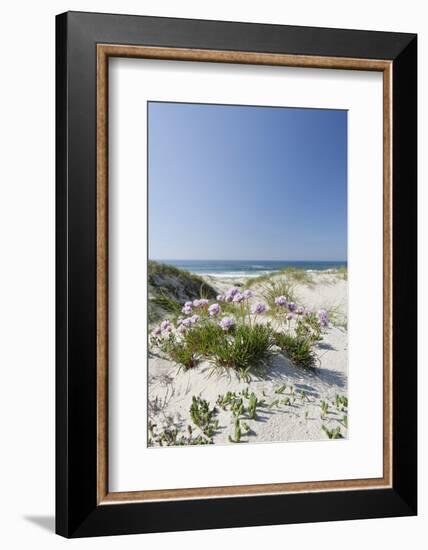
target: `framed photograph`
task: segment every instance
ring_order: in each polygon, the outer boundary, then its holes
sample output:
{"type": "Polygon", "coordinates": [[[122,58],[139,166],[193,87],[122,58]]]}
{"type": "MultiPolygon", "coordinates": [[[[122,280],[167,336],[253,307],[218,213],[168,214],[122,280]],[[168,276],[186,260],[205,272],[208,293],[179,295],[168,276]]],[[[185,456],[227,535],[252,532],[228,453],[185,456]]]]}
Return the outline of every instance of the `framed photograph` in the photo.
{"type": "Polygon", "coordinates": [[[416,97],[417,37],[409,34],[70,12],[56,16],[57,216],[56,522],[58,535],[74,537],[415,515],[417,510],[416,327],[416,97]]]}

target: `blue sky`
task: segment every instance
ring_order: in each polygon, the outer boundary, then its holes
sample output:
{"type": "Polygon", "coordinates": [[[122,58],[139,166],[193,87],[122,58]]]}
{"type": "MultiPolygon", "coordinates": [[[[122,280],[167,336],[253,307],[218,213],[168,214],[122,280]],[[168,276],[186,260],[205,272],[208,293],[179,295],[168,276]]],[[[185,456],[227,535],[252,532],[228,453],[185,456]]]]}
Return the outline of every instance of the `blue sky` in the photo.
{"type": "Polygon", "coordinates": [[[153,259],[268,260],[347,260],[347,115],[346,111],[188,104],[150,102],[148,125],[149,159],[149,257],[153,259]]]}

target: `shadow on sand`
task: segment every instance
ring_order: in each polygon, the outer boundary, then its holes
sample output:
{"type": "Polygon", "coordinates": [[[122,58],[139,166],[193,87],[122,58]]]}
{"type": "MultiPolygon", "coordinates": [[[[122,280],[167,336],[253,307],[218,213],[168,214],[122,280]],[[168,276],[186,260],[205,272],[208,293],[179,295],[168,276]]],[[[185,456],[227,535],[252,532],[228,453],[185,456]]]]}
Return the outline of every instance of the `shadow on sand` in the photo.
{"type": "Polygon", "coordinates": [[[310,396],[319,397],[318,389],[311,384],[312,380],[315,385],[317,381],[330,385],[335,385],[343,389],[346,385],[346,376],[339,371],[318,368],[311,370],[305,370],[294,367],[290,361],[285,356],[279,355],[275,355],[272,359],[270,366],[264,373],[260,375],[260,380],[264,379],[277,382],[292,383],[297,390],[302,390],[310,396]]]}

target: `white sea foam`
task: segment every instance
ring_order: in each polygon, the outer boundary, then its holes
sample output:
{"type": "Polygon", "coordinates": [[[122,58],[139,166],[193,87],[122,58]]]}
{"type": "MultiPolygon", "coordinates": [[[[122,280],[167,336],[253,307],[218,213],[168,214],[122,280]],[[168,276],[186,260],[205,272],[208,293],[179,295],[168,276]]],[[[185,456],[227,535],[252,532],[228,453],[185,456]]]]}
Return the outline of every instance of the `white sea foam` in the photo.
{"type": "Polygon", "coordinates": [[[221,272],[199,272],[195,274],[202,276],[207,276],[215,278],[237,278],[235,279],[244,278],[248,278],[257,277],[261,275],[265,275],[270,273],[274,273],[277,271],[260,271],[256,272],[252,271],[239,271],[241,272],[233,271],[225,271],[221,272]]]}

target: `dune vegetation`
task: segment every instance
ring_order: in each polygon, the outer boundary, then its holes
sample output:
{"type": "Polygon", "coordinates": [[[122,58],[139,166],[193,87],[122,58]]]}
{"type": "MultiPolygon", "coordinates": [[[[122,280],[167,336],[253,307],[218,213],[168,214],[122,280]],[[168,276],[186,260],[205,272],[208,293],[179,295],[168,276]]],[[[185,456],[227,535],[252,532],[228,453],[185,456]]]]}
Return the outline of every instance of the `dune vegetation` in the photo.
{"type": "Polygon", "coordinates": [[[305,439],[339,439],[346,436],[348,423],[347,398],[342,392],[346,385],[346,378],[341,373],[346,367],[346,311],[341,304],[328,305],[340,287],[341,296],[346,296],[346,270],[336,270],[315,274],[288,269],[283,272],[235,281],[232,286],[220,278],[200,277],[172,266],[149,262],[150,334],[149,339],[149,403],[148,446],[202,445],[215,443],[230,444],[258,441],[305,439]],[[275,418],[282,418],[281,424],[277,426],[275,418]],[[307,303],[317,304],[308,308],[307,303]]]}
{"type": "Polygon", "coordinates": [[[152,332],[150,341],[153,347],[157,347],[173,361],[185,369],[195,368],[201,360],[206,360],[215,368],[232,368],[244,377],[253,369],[268,368],[270,356],[274,353],[285,353],[296,366],[308,368],[315,366],[315,358],[312,352],[312,346],[322,339],[322,329],[328,325],[328,313],[324,310],[313,311],[297,305],[285,294],[275,294],[275,290],[288,291],[289,287],[271,285],[267,291],[269,305],[263,301],[250,302],[254,294],[249,288],[242,292],[236,287],[229,288],[226,293],[217,296],[215,300],[204,298],[187,301],[182,305],[181,311],[183,315],[172,320],[164,319],[152,332]],[[223,311],[223,304],[227,304],[226,311],[223,311]]]}
{"type": "Polygon", "coordinates": [[[148,264],[149,323],[153,323],[160,319],[166,315],[179,315],[181,308],[180,302],[188,300],[192,300],[200,297],[213,298],[216,296],[216,290],[201,278],[196,275],[167,264],[160,263],[150,260],[148,264]]]}

